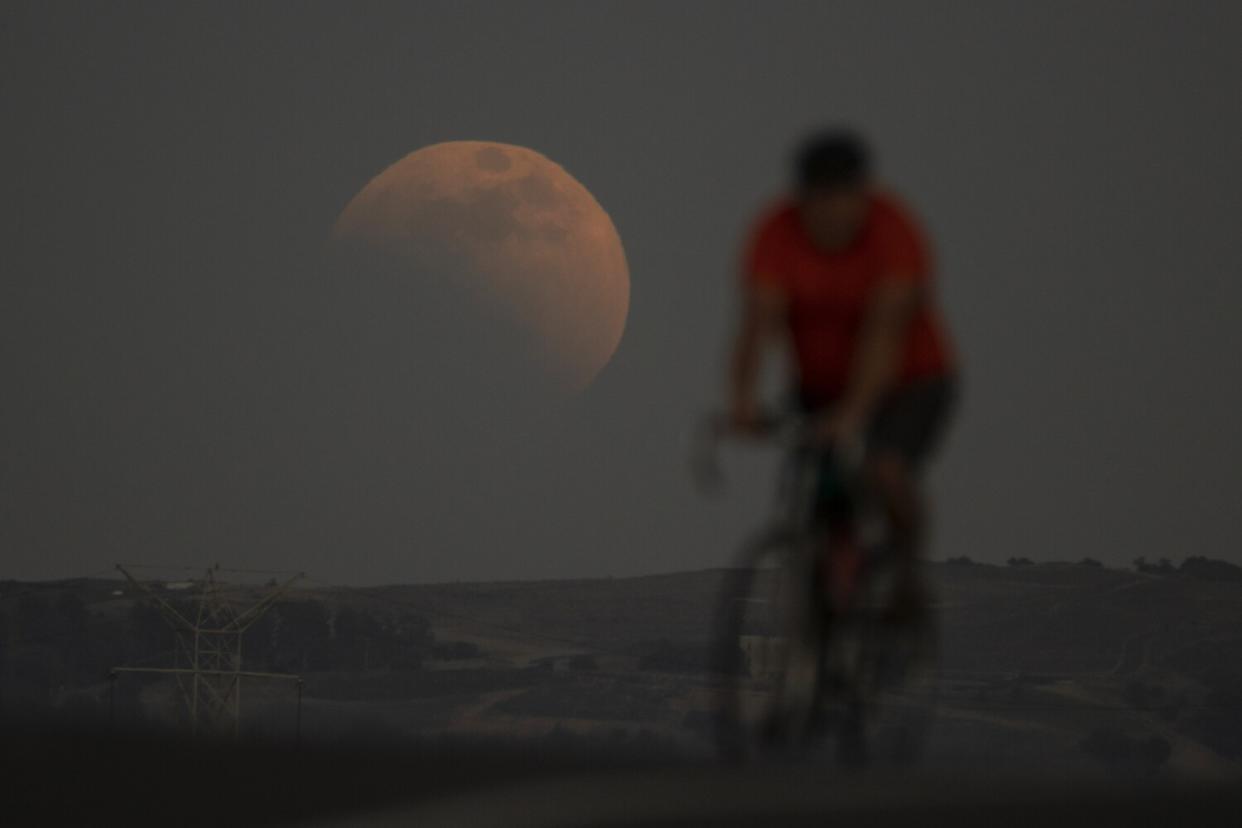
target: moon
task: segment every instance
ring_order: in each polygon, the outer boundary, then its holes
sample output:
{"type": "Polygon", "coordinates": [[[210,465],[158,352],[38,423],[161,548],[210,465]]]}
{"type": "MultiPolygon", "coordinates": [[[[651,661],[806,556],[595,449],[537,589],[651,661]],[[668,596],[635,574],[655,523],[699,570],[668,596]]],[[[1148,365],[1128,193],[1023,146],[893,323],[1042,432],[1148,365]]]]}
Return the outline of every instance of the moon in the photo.
{"type": "MultiPolygon", "coordinates": [[[[562,167],[530,148],[494,142],[456,141],[431,145],[411,153],[376,175],[343,209],[331,231],[335,241],[380,257],[421,283],[420,289],[452,291],[465,299],[458,304],[508,332],[504,350],[532,354],[528,369],[544,375],[533,380],[570,392],[585,389],[610,361],[622,338],[629,309],[629,272],[620,237],[611,219],[590,192],[562,167]]],[[[469,341],[442,343],[446,350],[469,348],[469,341]]]]}

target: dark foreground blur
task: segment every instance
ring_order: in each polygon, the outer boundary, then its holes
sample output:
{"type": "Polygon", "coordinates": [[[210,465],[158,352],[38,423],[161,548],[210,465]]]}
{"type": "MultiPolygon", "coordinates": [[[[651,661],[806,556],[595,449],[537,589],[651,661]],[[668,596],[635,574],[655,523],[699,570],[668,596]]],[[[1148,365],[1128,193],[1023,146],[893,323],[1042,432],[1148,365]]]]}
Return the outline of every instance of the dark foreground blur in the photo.
{"type": "Polygon", "coordinates": [[[1070,781],[1054,775],[1018,777],[924,771],[895,774],[842,773],[823,766],[772,766],[750,769],[650,755],[505,748],[311,747],[199,742],[167,736],[124,736],[104,731],[53,729],[9,724],[0,735],[0,769],[6,789],[0,821],[7,825],[260,825],[577,826],[906,825],[1014,826],[1235,825],[1242,810],[1242,785],[1070,781]]]}

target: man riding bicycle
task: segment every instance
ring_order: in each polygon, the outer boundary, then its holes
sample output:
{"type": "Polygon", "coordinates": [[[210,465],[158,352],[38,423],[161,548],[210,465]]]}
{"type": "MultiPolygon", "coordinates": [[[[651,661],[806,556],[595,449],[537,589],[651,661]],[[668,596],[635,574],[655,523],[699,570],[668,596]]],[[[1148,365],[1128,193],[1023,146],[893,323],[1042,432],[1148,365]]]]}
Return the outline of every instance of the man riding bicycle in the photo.
{"type": "Polygon", "coordinates": [[[833,446],[864,445],[864,478],[887,514],[892,548],[901,563],[893,608],[913,610],[920,605],[917,566],[925,531],[925,507],[919,485],[920,471],[946,425],[958,390],[950,341],[935,304],[931,253],[920,226],[905,206],[873,179],[869,149],[861,139],[846,130],[815,134],[797,153],[795,190],[760,215],[744,255],[743,316],[735,344],[730,375],[730,417],[733,428],[754,434],[764,423],[756,385],[764,351],[780,337],[791,342],[797,378],[797,405],[809,417],[815,437],[833,446]]]}

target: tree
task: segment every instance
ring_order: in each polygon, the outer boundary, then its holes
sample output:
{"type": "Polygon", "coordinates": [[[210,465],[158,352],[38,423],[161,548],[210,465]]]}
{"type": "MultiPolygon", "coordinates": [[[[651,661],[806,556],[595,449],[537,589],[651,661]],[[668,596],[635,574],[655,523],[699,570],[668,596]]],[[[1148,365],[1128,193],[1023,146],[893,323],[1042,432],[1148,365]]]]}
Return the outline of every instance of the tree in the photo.
{"type": "Polygon", "coordinates": [[[1134,565],[1135,569],[1140,573],[1157,575],[1167,575],[1175,573],[1176,569],[1168,558],[1161,558],[1157,563],[1153,564],[1148,563],[1144,557],[1135,558],[1134,565]]]}
{"type": "Polygon", "coordinates": [[[1203,580],[1235,582],[1242,581],[1242,568],[1226,561],[1212,559],[1202,556],[1193,556],[1185,559],[1178,569],[1180,573],[1203,580]]]}

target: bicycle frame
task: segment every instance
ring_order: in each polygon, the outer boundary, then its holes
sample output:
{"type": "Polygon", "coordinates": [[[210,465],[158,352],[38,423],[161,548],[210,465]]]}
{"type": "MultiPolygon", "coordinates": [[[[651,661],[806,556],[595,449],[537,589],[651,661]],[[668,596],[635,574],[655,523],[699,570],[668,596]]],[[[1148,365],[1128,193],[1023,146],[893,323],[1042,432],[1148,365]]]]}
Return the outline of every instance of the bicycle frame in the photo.
{"type": "MultiPolygon", "coordinates": [[[[815,443],[802,419],[792,418],[768,420],[763,438],[783,447],[784,455],[769,534],[793,540],[821,538],[810,544],[815,554],[808,568],[799,567],[830,595],[833,607],[843,611],[852,602],[866,556],[857,529],[867,519],[867,492],[863,481],[861,445],[845,450],[815,443]],[[821,515],[815,511],[824,501],[836,499],[837,514],[821,515]],[[829,481],[836,489],[825,494],[822,490],[829,481]]],[[[698,445],[692,459],[696,479],[704,489],[717,488],[723,480],[718,461],[718,446],[728,431],[721,418],[709,418],[701,429],[698,445]]],[[[793,543],[799,549],[808,544],[793,543]]]]}
{"type": "MultiPolygon", "coordinates": [[[[786,446],[772,518],[726,579],[718,631],[718,662],[722,675],[734,676],[719,730],[721,748],[738,756],[761,751],[810,743],[824,726],[839,735],[838,749],[849,743],[863,744],[878,692],[893,682],[885,640],[893,635],[884,625],[885,586],[883,546],[867,535],[874,504],[862,479],[861,456],[848,457],[802,439],[806,431],[796,425],[768,431],[786,446]]],[[[722,480],[716,462],[716,449],[724,434],[719,421],[712,421],[700,435],[695,458],[696,477],[703,485],[718,486],[722,480]]],[[[932,652],[924,642],[915,644],[920,653],[932,652]]]]}

